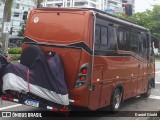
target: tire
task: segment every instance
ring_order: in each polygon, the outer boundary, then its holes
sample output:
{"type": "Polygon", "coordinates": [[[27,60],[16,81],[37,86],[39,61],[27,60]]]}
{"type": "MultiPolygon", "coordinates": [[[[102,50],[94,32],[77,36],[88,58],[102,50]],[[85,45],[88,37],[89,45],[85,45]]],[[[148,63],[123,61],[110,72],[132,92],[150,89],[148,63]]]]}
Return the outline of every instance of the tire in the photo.
{"type": "Polygon", "coordinates": [[[121,103],[122,97],[122,93],[120,89],[118,88],[117,87],[114,91],[113,95],[111,100],[110,111],[114,113],[119,111],[121,103]]]}
{"type": "Polygon", "coordinates": [[[147,98],[150,96],[152,87],[151,82],[148,82],[147,92],[141,95],[142,97],[147,98]]]}

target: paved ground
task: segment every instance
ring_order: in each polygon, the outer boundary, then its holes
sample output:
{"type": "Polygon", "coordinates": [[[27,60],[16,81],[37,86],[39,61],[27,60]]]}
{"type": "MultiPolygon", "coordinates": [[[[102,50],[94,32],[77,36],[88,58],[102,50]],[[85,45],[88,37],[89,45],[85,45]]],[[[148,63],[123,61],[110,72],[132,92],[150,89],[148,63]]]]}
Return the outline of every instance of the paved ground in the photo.
{"type": "MultiPolygon", "coordinates": [[[[55,118],[56,120],[59,119],[65,119],[88,120],[94,120],[92,119],[99,120],[145,120],[149,118],[145,117],[114,117],[117,116],[126,116],[130,113],[128,112],[127,111],[159,111],[160,109],[160,62],[156,62],[156,88],[152,90],[151,96],[147,99],[140,97],[133,98],[128,100],[123,103],[121,107],[121,111],[126,111],[125,113],[123,112],[122,112],[115,114],[110,114],[105,112],[99,113],[101,112],[95,113],[94,112],[93,116],[101,116],[99,117],[89,117],[67,118],[63,118],[61,117],[55,118]]],[[[3,101],[3,103],[1,107],[0,106],[0,111],[38,111],[42,109],[32,108],[34,107],[32,107],[19,104],[11,103],[12,102],[3,101]]],[[[0,118],[1,119],[7,120],[10,118],[0,118]]],[[[20,117],[19,119],[21,119],[20,117]]]]}

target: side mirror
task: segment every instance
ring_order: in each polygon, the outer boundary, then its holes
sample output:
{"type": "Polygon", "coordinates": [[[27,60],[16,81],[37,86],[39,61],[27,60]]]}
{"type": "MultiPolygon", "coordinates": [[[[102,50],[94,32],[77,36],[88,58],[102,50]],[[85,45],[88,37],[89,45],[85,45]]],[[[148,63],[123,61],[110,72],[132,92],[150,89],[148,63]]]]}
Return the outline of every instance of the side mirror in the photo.
{"type": "Polygon", "coordinates": [[[23,16],[23,20],[27,20],[28,12],[29,11],[24,11],[23,16]]]}

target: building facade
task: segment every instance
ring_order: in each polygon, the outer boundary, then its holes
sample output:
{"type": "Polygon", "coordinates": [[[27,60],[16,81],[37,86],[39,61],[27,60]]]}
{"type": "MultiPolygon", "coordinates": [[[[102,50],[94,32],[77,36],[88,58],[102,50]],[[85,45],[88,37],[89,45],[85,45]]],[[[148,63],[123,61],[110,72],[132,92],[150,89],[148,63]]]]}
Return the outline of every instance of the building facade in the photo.
{"type": "Polygon", "coordinates": [[[43,2],[43,6],[46,7],[59,7],[57,6],[64,7],[78,7],[79,8],[84,7],[93,8],[97,8],[98,7],[97,0],[46,0],[43,2]]]}
{"type": "Polygon", "coordinates": [[[122,0],[107,0],[107,4],[105,6],[105,10],[110,11],[109,14],[111,12],[119,14],[119,13],[123,12],[122,7],[122,0]]]}
{"type": "Polygon", "coordinates": [[[82,7],[89,8],[95,8],[108,12],[108,10],[110,10],[114,12],[116,10],[114,9],[121,8],[122,8],[122,0],[46,0],[43,2],[43,6],[46,7],[59,7],[57,6],[66,7],[73,7],[84,8],[82,7]]]}
{"type": "MultiPolygon", "coordinates": [[[[12,7],[11,22],[11,27],[13,28],[12,31],[13,31],[11,35],[9,36],[12,37],[19,37],[17,36],[19,31],[20,31],[22,26],[24,22],[23,19],[23,15],[24,11],[28,11],[28,13],[31,9],[36,7],[36,4],[34,0],[14,0],[12,7]]],[[[0,23],[3,19],[4,3],[2,2],[0,2],[0,23]]],[[[2,24],[0,24],[0,28],[2,28],[2,24]]]]}

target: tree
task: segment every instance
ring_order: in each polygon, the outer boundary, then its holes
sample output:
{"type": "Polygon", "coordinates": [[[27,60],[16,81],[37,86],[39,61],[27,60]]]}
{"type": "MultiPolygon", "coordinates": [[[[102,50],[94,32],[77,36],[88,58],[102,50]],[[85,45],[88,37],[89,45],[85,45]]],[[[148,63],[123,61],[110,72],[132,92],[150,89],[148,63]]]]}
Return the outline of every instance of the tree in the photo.
{"type": "Polygon", "coordinates": [[[1,40],[2,46],[2,51],[8,53],[8,47],[9,33],[3,33],[4,25],[5,22],[10,22],[11,20],[11,11],[13,0],[3,0],[4,4],[5,4],[4,9],[3,15],[2,28],[1,40]]]}
{"type": "Polygon", "coordinates": [[[21,29],[18,33],[19,38],[20,37],[23,37],[24,32],[26,24],[26,21],[24,21],[24,22],[21,29]]]}
{"type": "Polygon", "coordinates": [[[160,5],[156,5],[154,6],[152,11],[150,10],[146,10],[145,12],[139,13],[135,13],[130,17],[123,16],[125,15],[123,13],[120,17],[131,21],[136,23],[137,24],[138,24],[147,28],[151,31],[152,37],[153,37],[159,40],[160,42],[160,5]]]}
{"type": "MultiPolygon", "coordinates": [[[[26,24],[26,21],[24,21],[24,22],[21,29],[18,33],[18,35],[19,37],[23,37],[24,32],[26,24]]],[[[42,4],[43,0],[35,0],[33,1],[37,4],[37,8],[40,8],[41,6],[41,2],[42,4]]]]}

